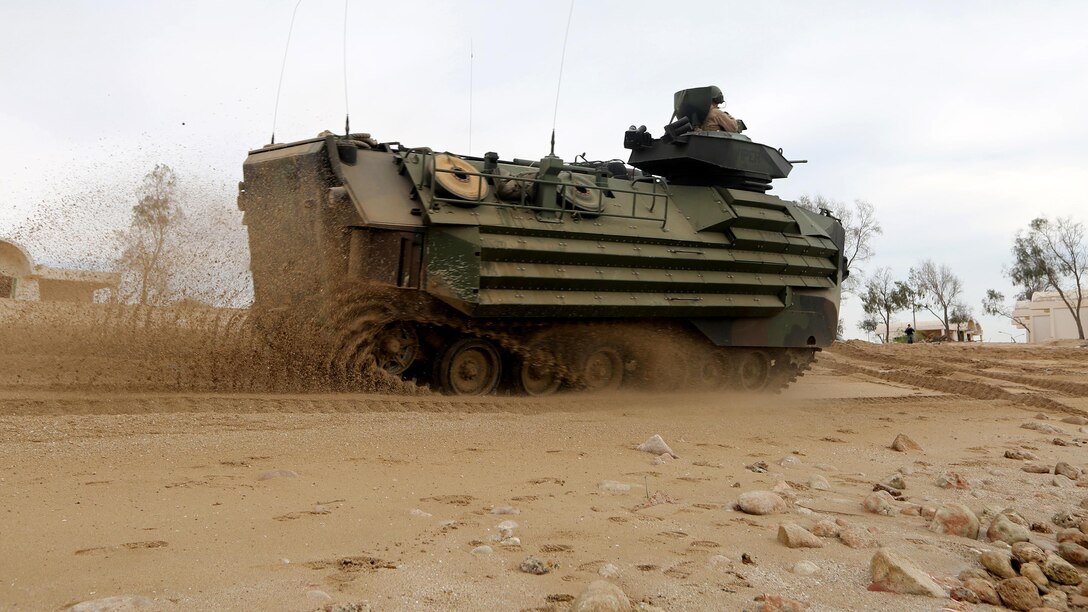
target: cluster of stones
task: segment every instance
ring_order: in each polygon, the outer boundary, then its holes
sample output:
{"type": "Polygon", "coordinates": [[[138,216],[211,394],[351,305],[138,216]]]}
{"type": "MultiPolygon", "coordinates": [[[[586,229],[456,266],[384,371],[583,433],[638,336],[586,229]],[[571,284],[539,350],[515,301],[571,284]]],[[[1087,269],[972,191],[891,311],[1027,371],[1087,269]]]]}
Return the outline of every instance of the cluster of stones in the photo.
{"type": "MultiPolygon", "coordinates": [[[[941,505],[908,503],[902,493],[907,486],[903,476],[914,473],[910,468],[877,483],[861,504],[867,513],[889,516],[920,516],[929,530],[939,534],[985,541],[995,548],[979,555],[980,566],[965,570],[957,577],[932,577],[899,552],[882,547],[874,554],[870,567],[873,579],[870,590],[948,598],[961,602],[989,604],[1016,610],[1040,612],[1088,609],[1088,580],[1077,567],[1088,568],[1088,499],[1071,512],[1060,512],[1047,521],[1031,523],[1013,509],[982,511],[981,517],[964,504],[950,501],[941,505]]],[[[853,548],[879,548],[875,529],[853,525],[841,518],[833,521],[825,519],[806,525],[785,521],[778,525],[777,539],[783,545],[796,549],[824,547],[831,538],[853,548]]],[[[793,491],[787,486],[776,486],[773,491],[751,491],[740,495],[735,508],[749,514],[766,515],[788,512],[793,491]]],[[[1024,471],[1054,474],[1056,487],[1068,483],[1088,487],[1088,471],[1064,462],[1038,470],[1034,453],[1019,449],[1006,452],[1006,458],[1029,462],[1024,471]]],[[[950,490],[971,490],[973,484],[958,472],[944,471],[937,476],[935,485],[950,490]]],[[[901,453],[921,450],[917,443],[900,434],[891,447],[901,453]]],[[[827,490],[826,479],[809,482],[812,489],[827,490]]]]}

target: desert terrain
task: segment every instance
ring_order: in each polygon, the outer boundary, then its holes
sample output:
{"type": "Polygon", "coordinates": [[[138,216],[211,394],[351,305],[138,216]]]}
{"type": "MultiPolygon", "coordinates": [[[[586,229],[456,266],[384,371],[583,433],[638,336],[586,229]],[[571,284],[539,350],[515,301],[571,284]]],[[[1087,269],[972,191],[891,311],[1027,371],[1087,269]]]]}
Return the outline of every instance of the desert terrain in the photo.
{"type": "MultiPolygon", "coordinates": [[[[0,534],[0,608],[7,610],[117,609],[420,610],[445,609],[568,610],[589,584],[603,579],[621,589],[635,609],[990,610],[967,585],[1002,580],[980,564],[980,553],[1010,554],[1006,540],[1030,540],[1044,553],[1072,541],[1087,514],[1088,357],[1085,345],[837,345],[821,353],[813,369],[780,395],[662,393],[463,398],[401,392],[349,393],[324,391],[253,345],[237,346],[245,315],[57,310],[46,312],[8,306],[0,314],[0,534]],[[873,558],[886,549],[907,566],[908,581],[873,579],[873,558]],[[743,494],[774,491],[766,515],[736,508],[743,494]],[[946,509],[965,507],[978,522],[965,536],[946,509]],[[656,434],[670,447],[673,455],[636,449],[656,434]]],[[[1046,578],[1025,601],[1077,610],[1081,586],[1046,578]]]]}

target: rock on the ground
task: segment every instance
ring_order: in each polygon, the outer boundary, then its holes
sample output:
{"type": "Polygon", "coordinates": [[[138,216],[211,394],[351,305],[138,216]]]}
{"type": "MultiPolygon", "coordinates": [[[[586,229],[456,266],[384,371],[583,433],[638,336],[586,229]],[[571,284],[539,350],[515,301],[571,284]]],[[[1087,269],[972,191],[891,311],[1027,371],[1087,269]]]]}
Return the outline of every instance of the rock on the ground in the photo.
{"type": "Polygon", "coordinates": [[[530,555],[520,563],[519,568],[521,572],[537,575],[542,575],[550,572],[550,569],[544,561],[540,559],[530,555]]]}
{"type": "Polygon", "coordinates": [[[810,609],[807,603],[778,595],[763,594],[755,599],[760,605],[754,608],[752,612],[805,612],[810,609]]]}
{"type": "Polygon", "coordinates": [[[961,586],[957,587],[953,587],[949,594],[950,598],[956,601],[961,601],[969,603],[979,603],[980,599],[976,593],[968,588],[961,586]]]}
{"type": "Polygon", "coordinates": [[[818,572],[820,568],[816,564],[809,561],[799,561],[793,566],[791,571],[795,574],[806,576],[812,575],[818,572]]]}
{"type": "Polygon", "coordinates": [[[752,464],[746,466],[747,470],[757,473],[765,473],[768,471],[769,467],[767,463],[763,461],[759,461],[752,464]]]}
{"type": "Polygon", "coordinates": [[[1075,416],[1069,416],[1062,419],[1061,418],[1061,422],[1070,424],[1079,425],[1088,425],[1088,418],[1081,416],[1075,416]]]}
{"type": "Polygon", "coordinates": [[[955,471],[947,471],[938,476],[936,482],[937,486],[947,489],[959,489],[963,490],[971,487],[967,479],[955,471]]]}
{"type": "Polygon", "coordinates": [[[1050,583],[1041,566],[1037,563],[1033,562],[1025,563],[1020,566],[1020,575],[1030,580],[1039,587],[1045,587],[1050,583]]]}
{"type": "Polygon", "coordinates": [[[258,478],[258,480],[268,480],[280,478],[297,478],[298,474],[292,470],[282,469],[264,471],[258,478]]]}
{"type": "Polygon", "coordinates": [[[790,548],[819,548],[824,546],[824,542],[818,537],[795,523],[784,523],[779,526],[777,538],[779,542],[783,543],[790,548]]]}
{"type": "Polygon", "coordinates": [[[134,595],[123,595],[97,599],[78,603],[68,608],[69,612],[124,612],[151,609],[155,606],[154,601],[146,597],[134,595]]]}
{"type": "Polygon", "coordinates": [[[617,481],[605,480],[598,483],[598,489],[604,493],[623,494],[630,492],[632,487],[630,484],[622,483],[617,481]]]}
{"type": "Polygon", "coordinates": [[[1017,460],[1036,460],[1038,457],[1029,451],[1021,449],[1013,449],[1011,450],[1006,450],[1004,454],[1005,458],[1017,460]]]}
{"type": "Polygon", "coordinates": [[[481,555],[488,555],[493,553],[492,547],[485,545],[474,547],[471,551],[472,554],[481,555]]]}
{"type": "Polygon", "coordinates": [[[900,452],[917,451],[921,451],[922,449],[920,445],[905,434],[899,433],[893,441],[891,447],[893,449],[900,452]]]}
{"type": "Polygon", "coordinates": [[[679,458],[659,434],[655,434],[637,446],[637,450],[651,453],[658,456],[666,454],[674,458],[679,458]]]}
{"type": "Polygon", "coordinates": [[[893,516],[899,512],[894,504],[894,499],[891,494],[886,491],[880,490],[868,495],[863,502],[863,507],[866,511],[887,516],[893,516]]]}
{"type": "Polygon", "coordinates": [[[607,563],[598,569],[598,573],[601,577],[606,578],[614,578],[620,575],[620,569],[615,565],[611,563],[607,563]]]}
{"type": "Polygon", "coordinates": [[[901,474],[894,474],[887,479],[886,480],[886,485],[893,488],[901,490],[907,488],[905,480],[901,474]]]}
{"type": "Polygon", "coordinates": [[[1088,565],[1088,548],[1072,542],[1067,541],[1058,543],[1058,554],[1063,559],[1072,563],[1083,566],[1088,565]]]}
{"type": "Polygon", "coordinates": [[[1001,578],[1014,578],[1017,574],[1011,564],[1009,556],[1003,553],[994,551],[986,551],[981,554],[979,559],[981,564],[991,573],[1001,578]]]}
{"type": "Polygon", "coordinates": [[[996,589],[1004,606],[1009,608],[1025,612],[1042,605],[1042,601],[1037,588],[1031,581],[1023,577],[1006,578],[997,584],[996,589]]]}
{"type": "Polygon", "coordinates": [[[572,612],[628,612],[632,609],[631,602],[623,591],[617,586],[605,580],[598,580],[591,583],[578,596],[574,601],[571,608],[572,612]]]}
{"type": "Polygon", "coordinates": [[[1045,553],[1040,547],[1030,542],[1023,541],[1012,544],[1012,556],[1020,562],[1025,563],[1035,562],[1041,564],[1045,559],[1045,553]]]}
{"type": "Polygon", "coordinates": [[[780,496],[770,491],[750,491],[740,495],[738,499],[738,507],[742,512],[755,515],[765,515],[785,512],[787,508],[785,500],[780,496]]]}
{"type": "MultiPolygon", "coordinates": [[[[1082,578],[1076,568],[1064,559],[1053,553],[1047,552],[1045,561],[1042,565],[1042,569],[1046,576],[1052,581],[1058,584],[1067,585],[1076,585],[1082,583],[1082,578]]],[[[1061,549],[1061,545],[1059,545],[1059,552],[1061,549]]]]}
{"type": "Polygon", "coordinates": [[[1067,611],[1069,606],[1069,597],[1065,592],[1058,590],[1054,590],[1042,596],[1043,611],[1049,612],[1053,609],[1053,612],[1060,612],[1067,611]]]}
{"type": "Polygon", "coordinates": [[[978,518],[971,510],[962,504],[956,503],[948,503],[939,508],[929,526],[931,531],[948,535],[953,535],[973,539],[977,538],[980,527],[978,518]]]}
{"type": "Polygon", "coordinates": [[[1081,474],[1081,470],[1078,468],[1066,462],[1058,462],[1054,468],[1054,475],[1062,475],[1074,481],[1078,480],[1081,474]]]}
{"type": "Polygon", "coordinates": [[[1022,424],[1021,428],[1042,432],[1042,433],[1053,434],[1063,433],[1061,429],[1047,423],[1041,423],[1030,421],[1022,424]]]}
{"type": "Polygon", "coordinates": [[[946,591],[930,577],[919,569],[908,559],[896,553],[885,548],[881,548],[874,555],[870,564],[872,576],[872,583],[870,590],[886,591],[903,594],[917,594],[941,598],[946,597],[946,591]]]}
{"type": "Polygon", "coordinates": [[[802,461],[795,455],[787,455],[777,462],[779,466],[788,467],[795,467],[801,465],[802,461]]]}
{"type": "Polygon", "coordinates": [[[504,506],[497,506],[491,509],[491,514],[498,515],[520,515],[520,510],[516,508],[511,506],[506,505],[504,506]]]}
{"type": "Polygon", "coordinates": [[[1079,527],[1080,523],[1085,519],[1085,513],[1082,511],[1063,511],[1057,513],[1051,518],[1051,522],[1060,527],[1065,528],[1070,528],[1079,527]]]}
{"type": "Polygon", "coordinates": [[[878,542],[867,529],[859,526],[849,526],[842,529],[838,535],[840,541],[845,545],[853,549],[874,548],[878,546],[878,542]]]}
{"type": "Polygon", "coordinates": [[[1030,531],[1025,527],[1016,523],[1006,514],[998,514],[991,523],[987,530],[986,534],[989,541],[995,541],[999,540],[1011,544],[1022,541],[1028,541],[1030,538],[1030,531]]]}
{"type": "Polygon", "coordinates": [[[815,523],[810,532],[820,537],[837,537],[841,531],[841,527],[834,522],[826,519],[824,519],[815,523]]]}
{"type": "Polygon", "coordinates": [[[1088,536],[1078,528],[1066,528],[1059,531],[1056,535],[1057,542],[1072,542],[1079,545],[1088,547],[1088,536]]]}
{"type": "Polygon", "coordinates": [[[1037,462],[1028,462],[1020,469],[1023,471],[1028,473],[1047,474],[1051,473],[1051,468],[1049,465],[1037,462]]]}
{"type": "Polygon", "coordinates": [[[817,474],[812,476],[808,481],[808,485],[811,489],[818,490],[830,490],[831,487],[829,482],[826,477],[817,474]]]}
{"type": "Polygon", "coordinates": [[[970,589],[977,595],[980,602],[992,605],[1001,605],[1000,598],[993,583],[988,580],[977,578],[969,578],[964,581],[964,586],[970,589]]]}

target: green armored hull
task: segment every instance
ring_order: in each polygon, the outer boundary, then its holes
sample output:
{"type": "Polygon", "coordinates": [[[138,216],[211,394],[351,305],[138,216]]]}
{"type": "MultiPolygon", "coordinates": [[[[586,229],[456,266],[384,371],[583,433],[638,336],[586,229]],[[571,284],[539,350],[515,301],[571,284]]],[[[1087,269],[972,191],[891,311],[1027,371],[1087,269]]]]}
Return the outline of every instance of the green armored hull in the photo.
{"type": "Polygon", "coordinates": [[[333,367],[354,370],[376,367],[457,393],[488,393],[505,384],[528,394],[550,393],[564,386],[605,390],[624,385],[759,389],[779,389],[805,370],[816,350],[833,342],[838,323],[843,233],[838,221],[767,194],[765,173],[719,165],[718,178],[698,181],[676,174],[712,175],[681,163],[693,140],[703,151],[724,144],[729,156],[743,158],[754,143],[742,137],[691,132],[656,141],[628,132],[634,166],[655,168],[655,175],[621,164],[567,164],[552,155],[536,162],[460,156],[375,142],[366,135],[331,136],[253,150],[245,162],[239,202],[249,229],[256,310],[317,333],[333,367]]]}

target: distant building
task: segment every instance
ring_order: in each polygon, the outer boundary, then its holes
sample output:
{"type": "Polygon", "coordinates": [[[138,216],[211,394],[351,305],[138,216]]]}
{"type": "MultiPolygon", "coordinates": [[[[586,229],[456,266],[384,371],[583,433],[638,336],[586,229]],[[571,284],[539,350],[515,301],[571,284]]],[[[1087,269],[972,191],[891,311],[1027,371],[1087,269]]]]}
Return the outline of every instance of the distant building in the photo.
{"type": "MultiPolygon", "coordinates": [[[[950,324],[949,336],[945,338],[943,322],[936,320],[919,321],[915,327],[915,342],[935,341],[939,340],[957,342],[981,342],[983,331],[981,325],[973,319],[962,324],[950,324]]],[[[905,330],[910,321],[893,321],[891,325],[892,329],[892,340],[905,335],[905,330]]],[[[885,325],[880,324],[875,332],[882,338],[886,337],[885,325]]]]}
{"type": "MultiPolygon", "coordinates": [[[[1069,309],[1055,290],[1046,292],[1035,292],[1030,300],[1018,301],[1013,311],[1014,325],[1027,331],[1027,343],[1037,343],[1065,339],[1079,339],[1076,323],[1069,309]]],[[[1082,322],[1088,326],[1088,298],[1080,312],[1082,322]]],[[[1066,296],[1071,302],[1075,302],[1075,293],[1071,294],[1067,291],[1066,296]]]]}
{"type": "Polygon", "coordinates": [[[0,299],[9,299],[33,301],[102,302],[109,301],[115,295],[119,281],[119,275],[115,273],[63,269],[34,264],[32,259],[25,249],[13,242],[0,240],[0,299]]]}

